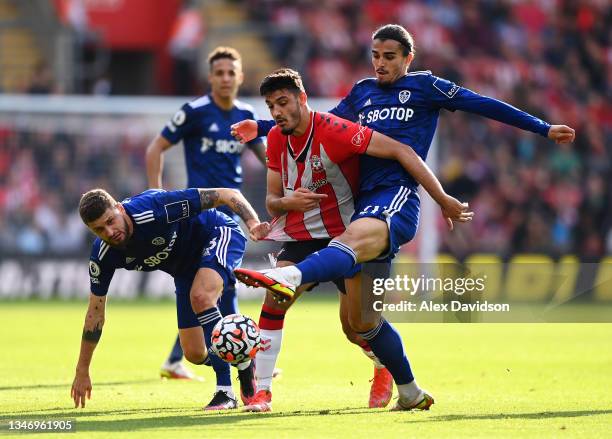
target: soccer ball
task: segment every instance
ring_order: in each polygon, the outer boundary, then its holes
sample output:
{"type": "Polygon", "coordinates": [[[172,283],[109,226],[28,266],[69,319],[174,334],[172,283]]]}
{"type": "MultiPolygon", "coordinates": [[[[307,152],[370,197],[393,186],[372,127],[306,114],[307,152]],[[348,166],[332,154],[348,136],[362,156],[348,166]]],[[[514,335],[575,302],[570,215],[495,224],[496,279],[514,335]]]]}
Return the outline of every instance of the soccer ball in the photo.
{"type": "Polygon", "coordinates": [[[214,327],[211,338],[211,349],[218,357],[227,362],[233,364],[238,364],[254,358],[260,346],[260,330],[256,323],[249,317],[239,314],[231,314],[223,318],[214,327]]]}

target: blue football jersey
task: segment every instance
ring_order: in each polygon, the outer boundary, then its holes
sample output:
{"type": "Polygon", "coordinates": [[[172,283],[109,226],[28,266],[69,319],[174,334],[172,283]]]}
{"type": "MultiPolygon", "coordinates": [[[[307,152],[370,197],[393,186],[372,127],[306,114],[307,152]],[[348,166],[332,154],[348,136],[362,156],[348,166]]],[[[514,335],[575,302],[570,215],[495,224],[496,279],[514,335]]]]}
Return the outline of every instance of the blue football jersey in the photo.
{"type": "Polygon", "coordinates": [[[155,189],[147,191],[121,202],[133,224],[133,233],[125,248],[112,247],[98,237],[94,242],[89,263],[90,285],[92,293],[98,295],[106,294],[115,269],[122,268],[129,270],[147,271],[162,270],[173,276],[192,273],[196,271],[203,251],[209,243],[209,238],[216,226],[230,223],[235,224],[230,218],[215,209],[202,210],[198,189],[189,189],[169,192],[155,189]]]}
{"type": "MultiPolygon", "coordinates": [[[[378,84],[375,78],[367,78],[356,83],[348,95],[330,112],[340,117],[365,125],[402,143],[412,146],[417,154],[425,161],[437,126],[440,109],[446,109],[452,111],[461,110],[481,115],[526,130],[546,136],[550,127],[547,123],[504,102],[481,95],[434,75],[428,71],[417,71],[409,73],[394,83],[382,86],[378,84]]],[[[367,191],[380,187],[404,185],[416,186],[416,182],[397,161],[362,155],[360,159],[360,191],[367,191]]]]}
{"type": "MultiPolygon", "coordinates": [[[[229,111],[225,111],[217,106],[211,96],[206,95],[186,104],[172,117],[160,134],[173,144],[183,140],[188,180],[188,186],[193,188],[220,187],[239,189],[242,182],[242,168],[239,160],[246,146],[235,140],[230,133],[232,124],[247,119],[256,119],[256,115],[252,106],[238,100],[234,100],[234,107],[229,111]]],[[[253,146],[263,141],[260,137],[247,143],[248,146],[253,146]]]]}

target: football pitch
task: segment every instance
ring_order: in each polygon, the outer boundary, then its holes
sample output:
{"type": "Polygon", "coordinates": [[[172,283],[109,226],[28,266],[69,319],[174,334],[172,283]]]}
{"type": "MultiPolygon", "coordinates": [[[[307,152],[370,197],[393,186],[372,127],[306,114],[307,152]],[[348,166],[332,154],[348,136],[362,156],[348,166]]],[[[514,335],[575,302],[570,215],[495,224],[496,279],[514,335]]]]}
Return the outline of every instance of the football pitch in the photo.
{"type": "MultiPolygon", "coordinates": [[[[203,366],[192,368],[205,378],[205,382],[161,381],[157,372],[176,335],[174,304],[170,302],[123,302],[109,298],[104,331],[90,370],[94,389],[85,409],[75,409],[69,393],[77,358],[86,302],[39,301],[0,302],[0,338],[2,349],[0,364],[0,435],[7,435],[9,420],[75,420],[76,433],[54,434],[50,437],[141,438],[245,437],[249,438],[310,437],[340,438],[443,437],[612,437],[612,324],[398,324],[418,382],[435,396],[436,403],[429,412],[390,412],[386,409],[367,409],[367,401],[372,368],[370,361],[354,346],[345,341],[339,323],[336,297],[319,295],[305,297],[288,313],[282,353],[278,365],[284,372],[273,384],[273,413],[203,412],[200,408],[211,399],[215,380],[211,369],[203,366]]],[[[241,311],[257,320],[260,302],[241,302],[241,311]]]]}

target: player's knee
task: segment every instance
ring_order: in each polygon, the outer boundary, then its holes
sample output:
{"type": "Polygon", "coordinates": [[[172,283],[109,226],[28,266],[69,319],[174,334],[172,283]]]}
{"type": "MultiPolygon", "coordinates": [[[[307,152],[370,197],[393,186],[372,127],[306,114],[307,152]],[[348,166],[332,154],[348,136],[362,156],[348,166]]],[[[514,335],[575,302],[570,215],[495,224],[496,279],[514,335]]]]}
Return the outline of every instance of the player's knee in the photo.
{"type": "Polygon", "coordinates": [[[367,332],[375,328],[377,322],[364,321],[361,317],[360,313],[356,313],[357,315],[353,314],[349,314],[349,325],[350,329],[355,333],[362,333],[367,332]]]}
{"type": "Polygon", "coordinates": [[[379,222],[383,227],[376,227],[369,230],[364,227],[357,227],[352,230],[348,229],[337,239],[350,247],[356,254],[359,261],[373,259],[382,253],[387,245],[388,237],[385,223],[376,220],[376,226],[379,222]]]}
{"type": "Polygon", "coordinates": [[[210,308],[217,306],[217,300],[220,293],[211,288],[205,288],[203,289],[199,289],[195,291],[191,291],[190,296],[191,305],[194,312],[198,313],[210,308]]]}
{"type": "Polygon", "coordinates": [[[206,357],[206,351],[204,346],[187,346],[183,348],[184,357],[191,363],[194,364],[202,364],[206,357]]]}
{"type": "Polygon", "coordinates": [[[342,325],[342,329],[344,334],[349,342],[359,345],[361,340],[361,339],[358,335],[351,327],[349,323],[350,322],[344,322],[343,320],[342,325]]]}

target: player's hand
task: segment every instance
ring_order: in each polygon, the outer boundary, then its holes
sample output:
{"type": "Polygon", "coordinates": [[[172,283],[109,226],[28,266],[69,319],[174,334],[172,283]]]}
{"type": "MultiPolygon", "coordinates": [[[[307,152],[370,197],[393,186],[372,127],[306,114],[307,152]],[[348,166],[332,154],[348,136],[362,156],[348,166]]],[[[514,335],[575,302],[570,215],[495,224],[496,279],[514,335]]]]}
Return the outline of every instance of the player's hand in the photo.
{"type": "Polygon", "coordinates": [[[468,222],[472,220],[475,212],[469,211],[469,203],[463,203],[451,196],[446,195],[442,203],[439,204],[443,215],[450,230],[453,230],[454,226],[453,222],[468,222]]]}
{"type": "Polygon", "coordinates": [[[236,123],[231,126],[231,134],[238,142],[245,143],[252,140],[256,138],[258,129],[257,122],[253,120],[243,120],[243,121],[236,123]]]}
{"type": "Polygon", "coordinates": [[[257,241],[263,239],[270,233],[271,229],[271,225],[267,222],[258,223],[253,226],[249,228],[249,236],[252,241],[257,241]]]}
{"type": "Polygon", "coordinates": [[[575,137],[575,130],[565,125],[551,125],[548,134],[548,138],[555,141],[555,143],[559,144],[564,143],[570,143],[574,141],[575,137]]]}
{"type": "Polygon", "coordinates": [[[86,399],[91,399],[91,394],[92,386],[90,378],[88,374],[81,374],[77,373],[74,379],[71,390],[71,396],[75,403],[75,408],[79,407],[84,408],[86,399]]]}
{"type": "Polygon", "coordinates": [[[285,201],[284,209],[288,211],[296,211],[305,212],[316,208],[323,199],[327,198],[327,194],[319,194],[304,188],[298,188],[288,196],[284,197],[285,201]]]}

